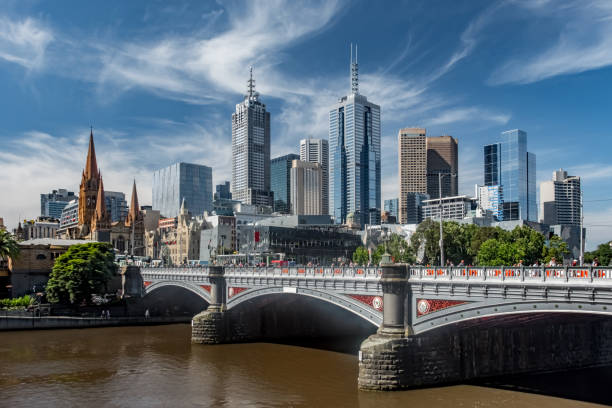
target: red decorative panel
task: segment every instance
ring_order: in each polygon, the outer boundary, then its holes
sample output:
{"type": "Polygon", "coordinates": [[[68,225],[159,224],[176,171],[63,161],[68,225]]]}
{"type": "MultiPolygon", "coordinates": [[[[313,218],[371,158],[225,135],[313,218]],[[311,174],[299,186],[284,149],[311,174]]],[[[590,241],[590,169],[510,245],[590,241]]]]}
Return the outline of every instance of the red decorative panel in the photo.
{"type": "Polygon", "coordinates": [[[144,281],[143,283],[145,287],[147,287],[153,283],[150,281],[144,281]]]}
{"type": "Polygon", "coordinates": [[[248,289],[249,288],[243,287],[230,287],[228,292],[228,298],[232,298],[233,296],[237,295],[242,292],[248,289]]]}
{"type": "Polygon", "coordinates": [[[378,296],[366,295],[348,294],[347,296],[359,301],[374,309],[378,311],[383,311],[383,301],[382,297],[378,296]]]}
{"type": "Polygon", "coordinates": [[[469,303],[465,301],[449,300],[429,299],[417,299],[416,306],[417,304],[417,317],[425,315],[451,307],[452,307],[467,303],[469,303]]]}
{"type": "Polygon", "coordinates": [[[205,290],[210,293],[211,289],[211,286],[209,285],[200,285],[200,287],[201,287],[205,290]]]}

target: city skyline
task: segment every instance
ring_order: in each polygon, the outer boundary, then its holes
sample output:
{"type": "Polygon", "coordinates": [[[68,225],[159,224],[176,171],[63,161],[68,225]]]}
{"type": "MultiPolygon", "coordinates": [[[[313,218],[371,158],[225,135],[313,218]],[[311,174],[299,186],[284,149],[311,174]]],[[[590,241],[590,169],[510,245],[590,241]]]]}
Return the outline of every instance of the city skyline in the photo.
{"type": "MultiPolygon", "coordinates": [[[[501,131],[520,127],[530,134],[530,150],[538,155],[537,185],[550,178],[550,171],[562,167],[583,180],[588,248],[606,240],[605,228],[589,226],[612,224],[612,203],[600,200],[609,198],[611,165],[607,164],[604,150],[591,147],[605,142],[611,121],[604,115],[610,99],[599,91],[601,82],[610,77],[609,61],[595,59],[594,51],[607,44],[597,35],[610,29],[598,19],[579,40],[566,17],[576,24],[606,10],[571,7],[544,17],[553,6],[549,3],[484,6],[476,3],[459,12],[454,25],[438,35],[455,39],[442,48],[423,24],[401,32],[392,14],[401,15],[398,5],[388,6],[386,10],[361,3],[346,8],[340,3],[320,4],[315,8],[287,5],[287,13],[304,16],[298,28],[280,40],[261,45],[249,41],[247,53],[231,58],[233,47],[218,57],[231,63],[217,89],[211,85],[215,73],[198,64],[183,81],[177,73],[187,69],[144,59],[156,50],[186,63],[197,58],[179,45],[181,37],[193,34],[188,27],[173,35],[144,29],[162,14],[144,10],[125,10],[123,18],[139,28],[134,41],[126,37],[128,22],[111,29],[108,36],[119,44],[101,64],[107,71],[71,74],[56,72],[53,62],[65,54],[72,60],[97,61],[97,53],[87,45],[97,34],[85,31],[92,18],[79,20],[74,33],[63,28],[66,21],[42,5],[10,5],[0,18],[0,29],[9,34],[0,37],[0,71],[7,80],[0,138],[0,158],[8,175],[0,186],[14,200],[0,205],[0,214],[11,229],[19,218],[35,218],[39,195],[57,187],[75,191],[89,124],[96,126],[98,155],[105,172],[105,185],[109,190],[129,192],[133,175],[142,188],[143,204],[149,204],[152,170],[181,160],[212,166],[216,183],[229,178],[227,111],[242,92],[250,63],[263,75],[257,82],[272,114],[272,157],[295,151],[301,137],[325,137],[325,115],[330,105],[345,92],[348,42],[359,42],[362,58],[364,94],[382,106],[382,200],[397,197],[397,160],[393,142],[400,127],[419,125],[431,129],[431,134],[451,134],[459,139],[460,194],[472,193],[474,184],[482,184],[482,145],[493,143],[501,131]],[[518,45],[496,66],[490,63],[474,77],[467,72],[491,53],[485,35],[508,23],[511,18],[525,23],[525,29],[516,37],[518,45]],[[349,26],[351,18],[381,17],[401,39],[395,46],[376,47],[386,39],[385,34],[369,32],[370,38],[351,30],[329,44],[325,42],[349,26]],[[547,67],[542,56],[557,62],[563,45],[582,55],[580,66],[570,62],[547,67]],[[534,54],[519,46],[536,35],[543,47],[534,54]],[[137,65],[142,77],[127,69],[130,50],[140,57],[137,65]],[[418,58],[426,44],[435,45],[429,64],[418,58]],[[421,87],[412,86],[426,71],[436,78],[421,87]],[[295,66],[310,60],[328,60],[318,71],[312,62],[300,69],[295,66]],[[125,111],[125,107],[149,98],[140,108],[125,111]],[[557,43],[558,33],[565,33],[570,45],[557,43]],[[588,110],[581,109],[575,101],[589,99],[588,110]],[[545,20],[549,33],[540,32],[536,25],[545,20]],[[15,32],[24,33],[26,47],[15,38],[15,32]],[[158,48],[166,38],[169,49],[158,48]],[[81,42],[70,43],[84,32],[81,42]],[[134,149],[132,139],[137,139],[139,149],[134,149]],[[479,89],[472,94],[463,87],[479,89]],[[59,92],[66,87],[74,94],[59,92]],[[32,180],[25,187],[20,180],[32,180]]],[[[209,44],[240,38],[241,24],[249,20],[248,13],[231,6],[205,5],[198,16],[208,12],[206,32],[195,32],[209,44]]],[[[290,29],[267,28],[276,17],[269,10],[260,10],[259,23],[250,28],[259,33],[290,29]]],[[[412,13],[426,25],[431,12],[415,6],[412,13]]],[[[115,15],[93,12],[100,24],[108,24],[115,15]]],[[[179,23],[179,11],[167,18],[170,27],[179,23]]],[[[500,35],[494,39],[509,42],[516,38],[500,35]]],[[[75,5],[74,16],[84,12],[75,5]]],[[[108,37],[101,46],[111,47],[108,37]]],[[[451,18],[446,12],[440,18],[451,18]]]]}

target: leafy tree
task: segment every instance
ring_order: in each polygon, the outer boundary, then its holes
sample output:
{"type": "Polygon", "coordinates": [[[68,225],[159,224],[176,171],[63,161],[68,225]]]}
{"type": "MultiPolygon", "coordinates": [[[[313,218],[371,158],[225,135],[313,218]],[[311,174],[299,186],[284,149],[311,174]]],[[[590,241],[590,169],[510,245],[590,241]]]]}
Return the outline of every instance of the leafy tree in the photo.
{"type": "Polygon", "coordinates": [[[369,255],[368,251],[364,246],[363,248],[362,246],[357,248],[353,254],[352,258],[353,262],[357,264],[364,265],[368,263],[369,261],[369,255]]]}
{"type": "Polygon", "coordinates": [[[14,258],[18,256],[20,251],[19,245],[12,235],[7,231],[3,229],[0,229],[0,259],[7,260],[9,257],[14,258]]]}
{"type": "Polygon", "coordinates": [[[90,243],[71,246],[66,252],[56,259],[46,290],[47,299],[53,303],[64,303],[79,304],[83,302],[90,302],[92,294],[104,292],[109,281],[116,273],[116,268],[112,246],[107,243],[99,243],[90,243]]]}
{"type": "Polygon", "coordinates": [[[587,252],[585,253],[584,258],[585,262],[592,263],[595,257],[597,257],[600,264],[605,266],[611,264],[612,260],[612,246],[610,246],[610,242],[606,243],[599,244],[595,251],[587,252]]]}
{"type": "Polygon", "coordinates": [[[489,239],[480,246],[477,259],[480,266],[495,266],[514,265],[521,259],[516,245],[510,242],[504,241],[497,239],[489,239]]]}
{"type": "Polygon", "coordinates": [[[413,253],[419,254],[419,250],[423,247],[424,251],[423,257],[421,262],[424,264],[430,264],[438,262],[440,256],[439,251],[439,224],[430,219],[427,219],[420,223],[415,232],[411,238],[411,245],[413,253]]]}
{"type": "Polygon", "coordinates": [[[558,262],[563,259],[565,255],[569,254],[570,252],[566,243],[557,235],[553,235],[549,241],[548,244],[543,247],[542,254],[542,263],[548,263],[554,257],[558,262]]]}
{"type": "Polygon", "coordinates": [[[545,243],[545,239],[544,235],[527,226],[517,227],[510,233],[510,241],[515,245],[515,249],[518,259],[516,259],[515,264],[522,260],[525,265],[530,265],[541,260],[543,253],[545,243]]]}
{"type": "MultiPolygon", "coordinates": [[[[395,263],[414,263],[415,259],[414,254],[411,247],[405,239],[401,236],[397,234],[392,234],[389,239],[386,243],[386,247],[385,249],[385,244],[379,245],[375,253],[382,255],[386,249],[395,263]]],[[[374,260],[374,254],[373,257],[373,263],[377,263],[381,262],[379,257],[376,262],[374,260]]]]}

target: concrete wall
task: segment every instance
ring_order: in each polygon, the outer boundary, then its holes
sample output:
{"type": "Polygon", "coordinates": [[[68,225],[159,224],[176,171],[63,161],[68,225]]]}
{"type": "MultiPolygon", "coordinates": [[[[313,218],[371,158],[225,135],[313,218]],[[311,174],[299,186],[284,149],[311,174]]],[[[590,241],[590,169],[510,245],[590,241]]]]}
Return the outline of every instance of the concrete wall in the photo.
{"type": "Polygon", "coordinates": [[[26,330],[84,328],[115,326],[146,325],[181,323],[187,323],[191,321],[191,316],[171,317],[152,317],[148,320],[141,317],[133,318],[111,318],[111,319],[51,316],[53,317],[14,317],[8,316],[0,318],[0,331],[13,330],[26,330]]]}

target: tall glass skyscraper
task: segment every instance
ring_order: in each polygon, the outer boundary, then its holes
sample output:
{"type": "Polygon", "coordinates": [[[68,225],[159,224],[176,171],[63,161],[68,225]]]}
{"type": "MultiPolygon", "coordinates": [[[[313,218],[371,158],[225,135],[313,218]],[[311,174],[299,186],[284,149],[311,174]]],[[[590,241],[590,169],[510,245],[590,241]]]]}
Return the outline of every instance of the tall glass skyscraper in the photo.
{"type": "Polygon", "coordinates": [[[213,207],[212,200],[213,195],[212,178],[212,169],[207,166],[180,162],[154,172],[153,176],[152,193],[152,205],[154,210],[159,210],[161,215],[165,217],[174,217],[178,216],[182,201],[184,198],[186,207],[192,215],[199,215],[206,211],[212,211],[213,207]]]}
{"type": "Polygon", "coordinates": [[[255,90],[255,83],[253,79],[251,67],[248,83],[248,91],[243,101],[236,105],[236,109],[232,116],[232,179],[231,186],[233,199],[251,205],[273,205],[273,195],[270,189],[270,113],[266,111],[266,106],[259,101],[259,95],[255,90]]]}
{"type": "Polygon", "coordinates": [[[503,220],[520,220],[537,221],[536,186],[536,155],[527,151],[527,132],[516,129],[502,132],[500,142],[484,146],[484,166],[485,186],[500,186],[503,192],[502,213],[503,220]]]}
{"type": "Polygon", "coordinates": [[[299,160],[300,156],[296,154],[290,154],[272,159],[270,167],[271,171],[271,189],[274,194],[274,210],[281,213],[289,214],[291,211],[291,198],[290,175],[290,168],[291,170],[293,160],[299,160]]]}
{"type": "Polygon", "coordinates": [[[345,224],[349,214],[354,214],[354,220],[359,222],[362,228],[367,224],[380,224],[381,208],[381,140],[380,107],[368,101],[366,97],[358,93],[358,69],[357,58],[353,59],[351,46],[351,93],[347,96],[342,97],[329,113],[329,134],[330,166],[329,170],[330,204],[331,211],[336,224],[345,224]]]}

